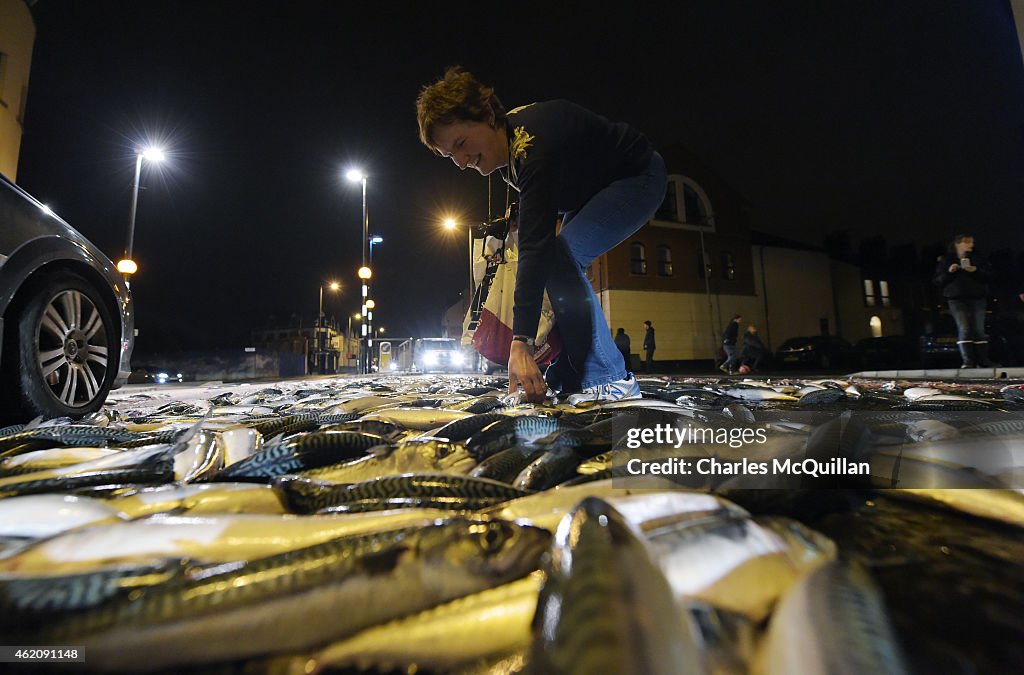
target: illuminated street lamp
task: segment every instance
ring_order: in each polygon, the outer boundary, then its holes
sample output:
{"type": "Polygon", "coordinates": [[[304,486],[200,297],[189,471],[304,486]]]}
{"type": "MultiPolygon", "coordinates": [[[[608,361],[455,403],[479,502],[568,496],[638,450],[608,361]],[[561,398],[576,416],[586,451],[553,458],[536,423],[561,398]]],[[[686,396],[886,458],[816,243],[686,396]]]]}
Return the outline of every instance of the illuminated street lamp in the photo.
{"type": "MultiPolygon", "coordinates": [[[[473,235],[473,227],[467,227],[469,258],[469,300],[471,304],[474,293],[474,285],[473,266],[474,258],[473,235]]],[[[459,225],[458,221],[451,217],[446,217],[442,222],[443,228],[448,231],[455,231],[459,225]]]]}
{"type": "Polygon", "coordinates": [[[143,158],[153,163],[165,160],[165,154],[163,150],[156,147],[151,146],[144,148],[136,149],[136,163],[133,186],[128,236],[124,259],[118,262],[117,269],[127,276],[136,272],[138,267],[133,261],[133,246],[136,215],[141,172],[143,158]]]}
{"type": "MultiPolygon", "coordinates": [[[[320,325],[322,325],[324,317],[324,307],[323,303],[324,291],[324,285],[320,284],[319,301],[319,309],[318,320],[320,325]]],[[[341,286],[339,282],[333,281],[328,283],[328,289],[335,292],[340,290],[341,286]]]]}
{"type": "MultiPolygon", "coordinates": [[[[352,182],[361,183],[362,189],[362,266],[359,272],[359,278],[363,280],[361,297],[365,300],[368,296],[368,281],[370,277],[370,271],[367,265],[368,227],[367,201],[366,197],[367,185],[367,176],[359,169],[350,169],[346,174],[346,178],[352,182]],[[362,275],[365,268],[366,276],[362,275]]],[[[361,354],[360,363],[360,372],[369,372],[368,364],[364,363],[366,356],[361,354]]],[[[367,330],[365,322],[362,329],[362,335],[366,338],[367,330]]],[[[367,347],[372,347],[372,337],[370,335],[367,347]]]]}
{"type": "MultiPolygon", "coordinates": [[[[315,328],[316,342],[316,346],[314,354],[314,364],[319,374],[324,374],[325,366],[326,344],[324,327],[324,307],[323,303],[324,291],[324,284],[321,282],[319,294],[319,311],[317,323],[315,328]]],[[[340,290],[341,286],[338,282],[329,282],[328,287],[331,291],[336,291],[340,290]]]]}
{"type": "Polygon", "coordinates": [[[352,320],[355,319],[358,321],[362,319],[362,314],[358,313],[354,314],[350,314],[348,317],[348,324],[346,332],[346,353],[351,353],[348,351],[350,345],[353,340],[352,327],[352,320]]]}

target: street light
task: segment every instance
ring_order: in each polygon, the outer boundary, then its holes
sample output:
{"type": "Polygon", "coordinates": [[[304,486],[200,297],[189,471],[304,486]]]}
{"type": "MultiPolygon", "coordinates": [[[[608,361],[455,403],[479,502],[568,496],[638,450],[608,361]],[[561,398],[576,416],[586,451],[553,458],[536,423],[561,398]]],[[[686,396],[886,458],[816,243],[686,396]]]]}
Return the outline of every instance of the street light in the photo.
{"type": "MultiPolygon", "coordinates": [[[[472,304],[474,293],[474,272],[473,268],[474,258],[473,231],[473,227],[467,227],[469,259],[469,282],[468,291],[470,304],[472,304]]],[[[452,217],[446,217],[442,222],[442,226],[449,231],[455,231],[458,227],[459,223],[452,217]]]]}
{"type": "MultiPolygon", "coordinates": [[[[346,174],[346,178],[352,182],[362,183],[362,266],[359,272],[359,277],[363,280],[361,297],[365,300],[368,296],[368,281],[370,277],[370,271],[367,265],[368,227],[368,218],[366,192],[367,188],[367,176],[361,171],[357,169],[350,169],[346,174]],[[365,268],[366,276],[362,275],[365,268]]],[[[364,363],[366,356],[361,353],[360,364],[360,373],[370,372],[364,363]]],[[[367,326],[364,322],[361,333],[363,337],[367,337],[367,326]]],[[[367,351],[372,345],[372,334],[368,339],[367,351]]],[[[363,351],[361,344],[361,352],[363,351]]]]}
{"type": "Polygon", "coordinates": [[[127,276],[137,271],[137,266],[132,259],[134,234],[140,179],[143,159],[153,163],[165,160],[165,154],[163,150],[157,147],[150,146],[145,148],[137,148],[136,153],[136,163],[133,186],[128,236],[124,259],[118,262],[117,269],[127,276]]]}
{"type": "MultiPolygon", "coordinates": [[[[318,319],[319,325],[322,325],[324,317],[324,307],[323,303],[324,291],[324,285],[320,284],[319,301],[319,310],[318,319]]],[[[328,289],[335,292],[340,290],[341,286],[339,282],[333,281],[328,283],[328,289]]]]}
{"type": "MultiPolygon", "coordinates": [[[[315,330],[316,340],[315,365],[319,373],[324,375],[325,357],[327,350],[325,344],[325,331],[323,330],[324,320],[324,284],[321,282],[319,293],[319,312],[315,330]]],[[[337,281],[328,283],[329,290],[337,292],[342,287],[337,281]]]]}
{"type": "Polygon", "coordinates": [[[352,319],[354,318],[358,321],[362,319],[362,315],[359,313],[354,314],[350,314],[348,317],[348,324],[346,332],[346,354],[349,353],[349,347],[353,339],[352,330],[352,319]]]}

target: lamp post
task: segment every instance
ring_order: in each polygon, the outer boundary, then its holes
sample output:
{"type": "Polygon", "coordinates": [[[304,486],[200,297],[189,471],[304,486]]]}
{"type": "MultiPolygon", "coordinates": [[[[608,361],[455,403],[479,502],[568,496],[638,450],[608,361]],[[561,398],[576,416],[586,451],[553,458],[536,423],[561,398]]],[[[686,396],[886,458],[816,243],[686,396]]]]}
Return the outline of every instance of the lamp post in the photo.
{"type": "MultiPolygon", "coordinates": [[[[367,247],[369,242],[368,231],[368,219],[366,194],[367,188],[367,176],[361,171],[357,169],[351,169],[346,174],[347,179],[352,182],[359,182],[362,186],[362,266],[359,271],[359,276],[363,281],[361,289],[361,296],[363,304],[363,314],[367,316],[367,322],[363,323],[361,332],[362,338],[367,338],[367,323],[373,319],[367,312],[365,304],[368,297],[368,282],[371,276],[370,269],[367,265],[367,247]]],[[[364,373],[370,371],[364,364],[365,358],[364,351],[368,350],[372,343],[372,335],[367,346],[360,345],[360,372],[364,373]]]]}
{"type": "Polygon", "coordinates": [[[137,271],[137,266],[133,259],[133,246],[136,215],[142,165],[144,159],[153,162],[162,161],[165,157],[164,151],[156,147],[151,146],[144,148],[137,148],[136,153],[136,162],[133,185],[128,234],[124,258],[117,263],[117,268],[126,278],[126,284],[129,276],[137,271]]]}
{"type": "MultiPolygon", "coordinates": [[[[316,332],[316,364],[319,374],[324,374],[324,356],[326,355],[324,323],[324,284],[321,282],[319,293],[319,312],[315,330],[316,332]]],[[[329,282],[328,286],[329,290],[337,292],[340,288],[339,282],[329,282]]]]}
{"type": "MultiPolygon", "coordinates": [[[[383,238],[379,235],[371,235],[368,240],[369,249],[368,266],[372,271],[373,248],[374,244],[379,244],[383,242],[383,238]]],[[[373,328],[373,309],[372,300],[367,300],[368,320],[368,334],[370,338],[370,343],[372,348],[372,341],[374,335],[373,328]]],[[[372,349],[371,350],[371,364],[372,362],[372,349]]]]}
{"type": "MultiPolygon", "coordinates": [[[[470,304],[472,304],[474,295],[474,273],[473,266],[474,258],[473,235],[473,228],[467,227],[468,248],[469,254],[469,280],[468,291],[469,295],[468,299],[470,304]]],[[[443,222],[443,227],[449,231],[454,231],[458,228],[458,223],[454,218],[448,217],[443,222]]]]}
{"type": "Polygon", "coordinates": [[[359,312],[353,315],[351,313],[348,317],[348,324],[346,332],[346,353],[347,353],[353,339],[352,332],[352,320],[354,317],[357,321],[362,319],[362,316],[359,312]]]}

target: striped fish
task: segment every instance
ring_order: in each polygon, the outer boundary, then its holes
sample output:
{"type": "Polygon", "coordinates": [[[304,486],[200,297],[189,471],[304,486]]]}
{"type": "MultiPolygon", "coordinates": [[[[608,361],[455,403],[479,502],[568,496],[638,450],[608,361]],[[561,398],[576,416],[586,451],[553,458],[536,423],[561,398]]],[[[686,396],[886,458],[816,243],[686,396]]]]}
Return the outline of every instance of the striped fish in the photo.
{"type": "Polygon", "coordinates": [[[127,596],[49,624],[45,629],[16,636],[24,644],[82,644],[92,668],[108,670],[154,670],[308,649],[347,637],[360,630],[523,577],[536,568],[550,538],[547,531],[502,521],[454,519],[424,527],[346,537],[253,561],[197,570],[155,586],[136,589],[127,596]]]}
{"type": "Polygon", "coordinates": [[[531,672],[576,675],[614,673],[624,675],[673,675],[702,672],[701,655],[697,646],[695,629],[674,600],[666,579],[651,559],[636,532],[614,508],[598,498],[586,498],[562,520],[557,531],[533,623],[533,645],[530,658],[531,672]]]}
{"type": "Polygon", "coordinates": [[[312,513],[327,509],[338,511],[356,511],[411,507],[435,508],[478,509],[527,495],[527,491],[517,489],[501,482],[486,479],[442,474],[402,474],[351,484],[336,485],[303,478],[286,476],[276,480],[275,485],[281,489],[288,506],[294,513],[312,513]]]}

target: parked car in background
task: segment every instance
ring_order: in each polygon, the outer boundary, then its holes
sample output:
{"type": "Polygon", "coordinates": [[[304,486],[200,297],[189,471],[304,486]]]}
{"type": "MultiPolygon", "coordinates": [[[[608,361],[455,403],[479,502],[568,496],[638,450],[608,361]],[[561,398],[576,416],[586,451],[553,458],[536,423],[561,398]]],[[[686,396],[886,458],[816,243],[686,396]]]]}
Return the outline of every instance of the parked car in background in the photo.
{"type": "Polygon", "coordinates": [[[919,361],[918,341],[914,337],[899,335],[865,338],[856,343],[856,350],[860,367],[864,369],[906,369],[917,365],[919,361]]]}
{"type": "MultiPolygon", "coordinates": [[[[922,366],[926,368],[939,366],[956,367],[962,362],[957,344],[958,334],[955,322],[951,315],[943,313],[934,316],[925,322],[923,332],[919,339],[919,353],[922,366]]],[[[1018,360],[1007,338],[1016,339],[1015,323],[1003,321],[1001,316],[989,314],[986,318],[986,332],[989,342],[989,357],[995,362],[1005,365],[1018,365],[1018,360]]]]}
{"type": "Polygon", "coordinates": [[[175,370],[153,366],[136,366],[132,370],[127,382],[130,384],[165,384],[184,381],[183,375],[175,370]]]}
{"type": "Polygon", "coordinates": [[[25,421],[33,417],[83,416],[100,408],[110,390],[124,383],[130,373],[130,358],[134,341],[134,316],[130,292],[113,263],[88,240],[41,203],[6,178],[0,177],[0,346],[0,395],[3,399],[0,418],[25,421]]]}
{"type": "Polygon", "coordinates": [[[824,369],[853,366],[857,362],[856,352],[852,345],[845,340],[836,336],[811,336],[791,338],[785,341],[776,352],[777,365],[785,366],[810,367],[816,367],[824,369]]]}

